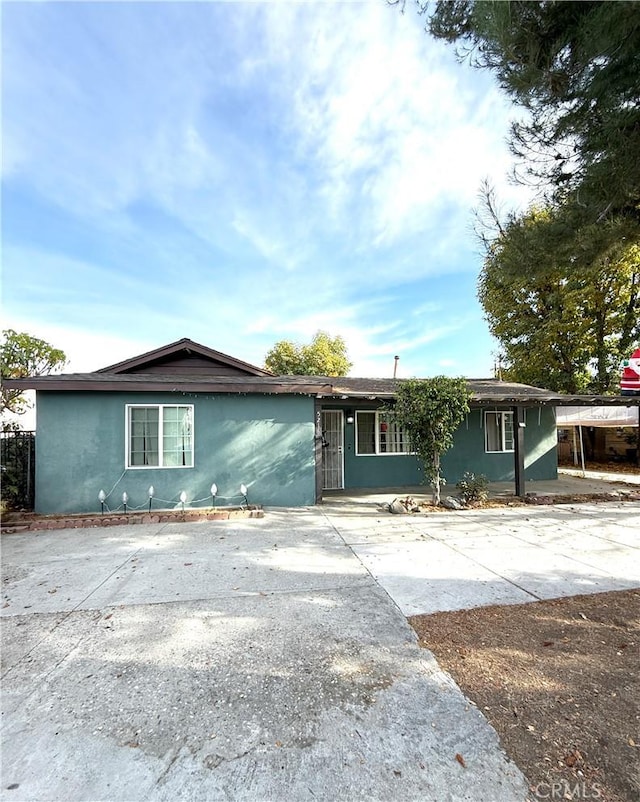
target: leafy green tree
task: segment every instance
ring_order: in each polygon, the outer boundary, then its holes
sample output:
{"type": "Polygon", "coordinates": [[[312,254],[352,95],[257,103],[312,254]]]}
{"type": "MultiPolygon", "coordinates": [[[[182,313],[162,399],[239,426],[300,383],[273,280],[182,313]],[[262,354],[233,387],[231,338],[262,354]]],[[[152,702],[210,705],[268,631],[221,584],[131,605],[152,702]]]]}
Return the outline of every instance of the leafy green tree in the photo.
{"type": "Polygon", "coordinates": [[[478,293],[491,332],[499,342],[505,358],[504,378],[563,392],[616,392],[620,363],[640,333],[638,316],[640,281],[640,247],[623,243],[594,247],[599,232],[577,232],[577,248],[584,237],[581,269],[576,271],[573,249],[564,249],[556,234],[558,223],[555,211],[535,208],[520,217],[512,216],[494,240],[487,243],[487,253],[479,279],[478,293]]]}
{"type": "Polygon", "coordinates": [[[426,379],[410,379],[398,383],[395,403],[389,407],[397,421],[408,434],[412,446],[423,463],[425,471],[425,477],[433,486],[433,500],[436,505],[440,503],[441,486],[447,482],[441,474],[441,455],[451,448],[455,432],[469,411],[469,402],[471,395],[465,379],[437,376],[426,379]]]}
{"type": "MultiPolygon", "coordinates": [[[[524,113],[511,127],[509,142],[518,162],[513,173],[518,181],[539,186],[546,204],[556,208],[554,237],[559,248],[571,251],[571,266],[576,271],[608,257],[608,250],[624,241],[628,245],[640,243],[640,80],[640,2],[624,1],[567,2],[556,0],[438,0],[434,3],[416,0],[417,10],[427,18],[426,28],[433,36],[455,45],[458,57],[478,68],[491,70],[502,90],[524,113]]],[[[392,5],[406,6],[406,0],[386,0],[392,5]]]]}
{"type": "MultiPolygon", "coordinates": [[[[474,66],[492,70],[505,93],[527,113],[512,125],[510,144],[515,155],[525,159],[523,180],[533,180],[555,189],[555,200],[562,202],[571,196],[591,222],[627,216],[640,225],[640,13],[638,2],[488,2],[481,0],[439,0],[429,13],[428,28],[432,35],[458,45],[458,56],[469,59],[474,66]]],[[[418,3],[427,14],[428,3],[418,3]]]]}
{"type": "Polygon", "coordinates": [[[279,341],[268,352],[265,359],[265,367],[274,373],[281,375],[312,375],[343,376],[347,375],[352,365],[348,358],[346,343],[340,335],[332,337],[326,332],[320,331],[315,334],[310,344],[302,345],[286,340],[279,341]]]}
{"type": "MultiPolygon", "coordinates": [[[[63,367],[66,362],[66,356],[62,350],[54,348],[45,341],[31,336],[26,333],[19,333],[12,329],[7,329],[2,332],[3,340],[0,346],[0,374],[2,378],[21,378],[31,376],[45,375],[63,367]]],[[[27,411],[28,405],[24,398],[23,391],[3,387],[1,392],[2,400],[2,412],[8,411],[19,415],[27,411]]]]}

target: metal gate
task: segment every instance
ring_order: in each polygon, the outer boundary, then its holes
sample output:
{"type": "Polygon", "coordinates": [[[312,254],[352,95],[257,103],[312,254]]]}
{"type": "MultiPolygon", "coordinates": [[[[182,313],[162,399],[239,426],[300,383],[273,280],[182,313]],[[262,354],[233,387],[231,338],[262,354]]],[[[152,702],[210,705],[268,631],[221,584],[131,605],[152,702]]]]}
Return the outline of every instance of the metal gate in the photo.
{"type": "Polygon", "coordinates": [[[1,495],[3,506],[9,509],[33,510],[34,506],[35,486],[35,432],[29,431],[8,431],[0,433],[0,460],[2,479],[1,495]]]}
{"type": "Polygon", "coordinates": [[[343,452],[344,434],[343,410],[322,410],[322,419],[323,453],[322,467],[323,489],[327,490],[344,489],[344,456],[343,452]]]}

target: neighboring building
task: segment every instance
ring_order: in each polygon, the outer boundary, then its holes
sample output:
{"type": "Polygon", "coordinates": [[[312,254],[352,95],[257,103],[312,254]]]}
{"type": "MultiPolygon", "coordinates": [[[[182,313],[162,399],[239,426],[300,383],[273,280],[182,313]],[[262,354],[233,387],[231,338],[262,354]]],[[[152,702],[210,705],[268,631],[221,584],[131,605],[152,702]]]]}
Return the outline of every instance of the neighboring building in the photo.
{"type": "MultiPolygon", "coordinates": [[[[98,491],[108,493],[107,505],[116,508],[126,490],[129,508],[146,507],[149,487],[154,486],[154,507],[177,506],[182,490],[191,505],[210,505],[212,482],[217,485],[217,503],[238,503],[242,498],[239,485],[246,484],[251,503],[279,506],[306,506],[321,501],[323,491],[354,488],[402,488],[421,484],[424,476],[418,459],[410,452],[405,435],[380,406],[393,398],[397,380],[308,376],[279,376],[185,339],[93,373],[60,375],[11,380],[11,387],[37,390],[36,483],[36,512],[46,513],[99,511],[98,491]]],[[[557,478],[555,406],[563,398],[538,388],[492,380],[469,380],[471,411],[456,434],[454,447],[442,457],[443,472],[450,487],[467,471],[485,474],[492,481],[513,480],[518,470],[517,452],[524,472],[520,482],[557,478]]]]}
{"type": "Polygon", "coordinates": [[[584,459],[599,462],[638,463],[638,439],[639,411],[637,406],[575,406],[566,406],[557,411],[556,420],[558,431],[558,457],[560,462],[573,461],[576,465],[584,459]]]}

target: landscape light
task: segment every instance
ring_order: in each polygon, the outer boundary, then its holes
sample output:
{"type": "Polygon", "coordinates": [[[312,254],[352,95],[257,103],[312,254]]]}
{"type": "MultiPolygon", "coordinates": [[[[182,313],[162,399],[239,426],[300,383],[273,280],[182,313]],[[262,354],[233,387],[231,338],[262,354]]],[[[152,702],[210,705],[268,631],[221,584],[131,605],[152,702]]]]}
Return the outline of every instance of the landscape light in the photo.
{"type": "Polygon", "coordinates": [[[98,493],[98,498],[101,504],[101,514],[104,514],[104,505],[106,500],[106,496],[105,492],[102,488],[98,493]]]}
{"type": "Polygon", "coordinates": [[[126,491],[122,493],[122,499],[124,510],[125,515],[127,512],[128,495],[126,491]]]}
{"type": "Polygon", "coordinates": [[[248,497],[247,499],[248,489],[247,487],[243,482],[240,486],[240,491],[243,496],[244,496],[245,503],[248,507],[248,497]]]}
{"type": "Polygon", "coordinates": [[[184,513],[184,507],[187,497],[187,493],[183,489],[180,494],[180,500],[182,504],[182,509],[184,513]]]}
{"type": "Polygon", "coordinates": [[[212,498],[212,506],[215,506],[215,500],[217,495],[218,489],[217,484],[214,482],[211,486],[210,491],[212,498]]]}
{"type": "Polygon", "coordinates": [[[153,485],[151,485],[148,490],[149,502],[149,512],[151,512],[152,499],[153,499],[155,491],[153,485]]]}

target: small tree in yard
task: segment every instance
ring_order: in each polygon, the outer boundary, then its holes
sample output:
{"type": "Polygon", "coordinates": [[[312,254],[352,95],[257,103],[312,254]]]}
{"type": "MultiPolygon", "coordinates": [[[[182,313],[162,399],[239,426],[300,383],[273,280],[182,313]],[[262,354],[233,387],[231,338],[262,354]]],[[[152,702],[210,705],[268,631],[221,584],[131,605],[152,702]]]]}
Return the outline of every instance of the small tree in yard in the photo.
{"type": "Polygon", "coordinates": [[[411,379],[399,383],[396,392],[396,401],[392,409],[395,419],[407,431],[412,447],[424,464],[425,480],[429,480],[433,488],[433,501],[437,506],[440,502],[440,490],[445,481],[441,474],[441,455],[451,448],[455,432],[469,411],[469,401],[471,394],[464,379],[438,376],[427,379],[411,379]]]}
{"type": "MultiPolygon", "coordinates": [[[[66,362],[66,357],[63,351],[52,346],[43,340],[34,337],[24,332],[19,333],[11,329],[7,329],[2,332],[2,341],[0,345],[0,377],[12,379],[33,376],[45,375],[63,367],[66,362]]],[[[2,387],[0,412],[8,411],[17,414],[23,414],[29,406],[24,399],[23,391],[2,387]]]]}

